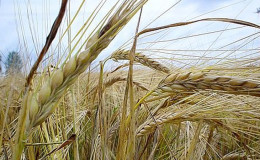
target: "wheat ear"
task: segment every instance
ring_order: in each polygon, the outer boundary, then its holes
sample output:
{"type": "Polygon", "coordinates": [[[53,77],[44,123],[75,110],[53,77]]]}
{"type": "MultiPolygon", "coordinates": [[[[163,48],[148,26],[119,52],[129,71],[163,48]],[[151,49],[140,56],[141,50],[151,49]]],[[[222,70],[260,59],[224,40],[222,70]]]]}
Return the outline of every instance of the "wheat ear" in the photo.
{"type": "MultiPolygon", "coordinates": [[[[54,72],[52,76],[48,78],[45,83],[42,87],[38,92],[38,99],[39,109],[32,111],[34,118],[30,120],[31,122],[31,127],[34,127],[40,124],[54,111],[56,103],[66,91],[69,86],[74,83],[76,79],[89,65],[99,54],[103,49],[107,47],[117,34],[120,30],[140,8],[146,1],[144,0],[136,4],[129,2],[129,4],[123,4],[119,10],[110,19],[106,25],[95,33],[89,40],[86,45],[86,50],[82,52],[77,56],[72,57],[64,66],[54,72]]],[[[32,106],[28,108],[33,108],[32,106]]]]}
{"type": "Polygon", "coordinates": [[[238,78],[225,76],[216,76],[210,75],[206,73],[200,72],[195,73],[189,72],[185,73],[180,73],[168,75],[164,80],[162,80],[157,88],[152,95],[156,95],[164,93],[176,93],[180,92],[185,93],[190,93],[201,90],[217,91],[225,93],[236,94],[242,94],[255,96],[259,97],[260,95],[260,82],[257,81],[238,78]]]}
{"type": "Polygon", "coordinates": [[[66,91],[75,81],[80,74],[84,72],[91,62],[99,55],[101,51],[107,47],[117,34],[127,23],[134,15],[148,0],[141,0],[139,1],[130,1],[124,2],[111,18],[108,21],[104,27],[100,28],[88,41],[86,44],[86,50],[75,56],[71,58],[65,64],[55,71],[51,76],[46,78],[45,81],[40,90],[33,90],[29,91],[29,93],[25,95],[24,100],[23,109],[19,118],[19,127],[16,134],[16,142],[15,153],[14,159],[20,159],[24,146],[24,141],[33,128],[37,126],[46,120],[46,118],[52,114],[58,104],[59,99],[63,96],[66,91]]]}
{"type": "MultiPolygon", "coordinates": [[[[153,69],[156,70],[166,73],[169,73],[170,71],[169,69],[158,62],[152,59],[153,58],[148,58],[148,57],[141,53],[135,53],[135,57],[134,61],[139,63],[143,64],[143,65],[153,69]]],[[[118,50],[116,51],[112,54],[111,59],[115,60],[113,61],[122,60],[129,60],[129,52],[131,51],[122,50],[118,50]]]]}

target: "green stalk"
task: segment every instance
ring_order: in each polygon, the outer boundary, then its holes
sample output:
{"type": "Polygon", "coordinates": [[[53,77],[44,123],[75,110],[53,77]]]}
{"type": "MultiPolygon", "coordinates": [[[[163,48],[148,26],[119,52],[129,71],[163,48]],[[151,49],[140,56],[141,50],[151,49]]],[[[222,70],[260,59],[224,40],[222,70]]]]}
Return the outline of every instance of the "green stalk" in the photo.
{"type": "MultiPolygon", "coordinates": [[[[0,122],[2,123],[0,123],[2,127],[2,129],[0,133],[0,154],[2,151],[2,146],[1,148],[2,144],[2,141],[4,133],[5,128],[8,115],[9,109],[11,104],[13,92],[13,87],[10,87],[10,92],[8,93],[8,97],[7,102],[5,114],[3,114],[4,119],[2,119],[4,120],[0,122]]],[[[0,107],[0,113],[2,109],[2,108],[1,106],[3,105],[1,105],[0,104],[1,109],[0,107]]],[[[11,84],[13,84],[12,82],[11,84]]]]}
{"type": "MultiPolygon", "coordinates": [[[[129,85],[126,85],[124,96],[123,104],[122,107],[122,111],[121,111],[122,113],[120,122],[119,135],[118,139],[119,139],[118,145],[117,152],[116,160],[121,160],[123,156],[124,155],[125,155],[126,144],[125,143],[126,136],[125,132],[126,134],[126,129],[127,123],[125,123],[127,119],[127,115],[126,117],[127,111],[127,105],[128,95],[129,85]]],[[[124,158],[125,160],[125,157],[124,158]]]]}
{"type": "Polygon", "coordinates": [[[100,62],[100,72],[99,81],[98,94],[99,112],[98,117],[99,115],[99,120],[100,126],[99,124],[100,129],[101,141],[102,155],[102,159],[107,159],[108,152],[107,149],[107,123],[106,118],[107,120],[107,115],[104,107],[103,98],[103,71],[104,73],[103,68],[104,66],[102,62],[100,62]]]}
{"type": "MultiPolygon", "coordinates": [[[[34,148],[35,147],[31,146],[29,147],[28,148],[28,152],[29,160],[35,160],[34,148]]],[[[33,138],[31,134],[29,137],[29,142],[32,143],[33,142],[33,138]]]]}
{"type": "MultiPolygon", "coordinates": [[[[72,97],[72,101],[73,105],[72,104],[73,116],[73,133],[76,134],[76,120],[75,122],[76,116],[76,112],[75,112],[77,105],[75,102],[76,101],[73,90],[71,92],[72,97]]],[[[73,144],[73,150],[74,160],[79,160],[78,144],[78,136],[76,136],[75,142],[73,144]]]]}
{"type": "Polygon", "coordinates": [[[16,143],[15,141],[13,160],[20,160],[25,144],[24,145],[27,136],[25,130],[26,132],[26,121],[28,121],[28,118],[27,120],[29,110],[27,106],[28,96],[28,91],[24,98],[23,104],[21,110],[19,114],[18,126],[16,134],[16,143]]]}

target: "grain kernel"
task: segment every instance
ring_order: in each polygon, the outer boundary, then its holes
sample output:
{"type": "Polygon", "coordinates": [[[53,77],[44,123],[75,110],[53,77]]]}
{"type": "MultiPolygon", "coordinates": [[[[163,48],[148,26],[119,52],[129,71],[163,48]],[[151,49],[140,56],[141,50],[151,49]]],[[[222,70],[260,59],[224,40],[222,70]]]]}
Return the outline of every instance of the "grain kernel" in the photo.
{"type": "Polygon", "coordinates": [[[64,79],[63,75],[63,71],[60,69],[58,69],[53,75],[52,79],[51,80],[51,88],[54,89],[59,87],[63,82],[63,77],[64,79]]]}
{"type": "Polygon", "coordinates": [[[66,77],[75,71],[77,65],[76,61],[76,57],[75,56],[73,57],[65,64],[64,69],[64,77],[66,77]]]}

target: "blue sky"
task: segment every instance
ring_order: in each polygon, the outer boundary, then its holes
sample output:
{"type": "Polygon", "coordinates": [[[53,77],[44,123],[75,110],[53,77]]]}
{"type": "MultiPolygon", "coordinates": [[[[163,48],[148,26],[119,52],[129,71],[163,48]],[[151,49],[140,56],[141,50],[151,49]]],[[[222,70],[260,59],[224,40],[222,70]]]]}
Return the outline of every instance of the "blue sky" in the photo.
{"type": "MultiPolygon", "coordinates": [[[[60,5],[60,1],[44,0],[3,0],[0,5],[0,53],[4,60],[10,50],[20,51],[23,55],[24,61],[31,62],[35,60],[37,54],[45,42],[45,39],[56,16],[60,5]]],[[[255,13],[257,8],[260,7],[259,0],[183,0],[170,10],[149,26],[149,27],[153,27],[177,22],[209,17],[216,17],[235,18],[260,24],[260,16],[255,13]],[[207,12],[215,11],[211,13],[207,12]]],[[[140,39],[139,43],[151,41],[157,39],[161,36],[165,39],[178,38],[186,35],[197,34],[204,32],[208,32],[216,30],[238,27],[237,25],[230,25],[223,23],[216,22],[206,23],[202,22],[201,24],[196,24],[181,28],[167,30],[153,37],[140,39]]],[[[177,2],[177,0],[150,0],[146,5],[143,10],[141,25],[141,29],[143,28],[171,6],[177,2]]],[[[203,47],[208,48],[218,35],[213,36],[208,36],[197,39],[192,39],[164,44],[159,44],[152,47],[156,48],[174,49],[189,48],[193,48],[203,47]]],[[[137,17],[137,15],[120,33],[120,34],[102,54],[99,58],[101,59],[111,53],[134,35],[137,17]]],[[[101,1],[93,0],[87,0],[83,8],[71,29],[71,36],[75,35],[93,9],[101,1]]],[[[249,28],[221,35],[221,38],[215,46],[222,46],[228,43],[231,37],[234,40],[246,35],[256,32],[256,29],[247,29],[249,28]]],[[[114,0],[107,0],[107,1],[94,22],[89,31],[94,28],[97,23],[116,1],[114,0]]],[[[72,0],[70,6],[71,17],[75,14],[76,10],[82,1],[80,0],[72,0]]],[[[56,52],[54,44],[50,50],[49,54],[56,52]]],[[[60,30],[65,30],[66,19],[64,20],[63,25],[60,30]]],[[[64,46],[61,45],[61,50],[65,51],[66,45],[64,41],[64,46]]],[[[28,63],[29,67],[32,63],[28,63]]]]}

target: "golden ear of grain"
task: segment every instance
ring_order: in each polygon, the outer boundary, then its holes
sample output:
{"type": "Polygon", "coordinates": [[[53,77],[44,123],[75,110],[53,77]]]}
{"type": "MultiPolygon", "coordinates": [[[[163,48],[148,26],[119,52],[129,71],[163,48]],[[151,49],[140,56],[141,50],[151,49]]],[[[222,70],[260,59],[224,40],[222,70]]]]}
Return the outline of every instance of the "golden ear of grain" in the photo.
{"type": "MultiPolygon", "coordinates": [[[[34,118],[34,122],[30,122],[33,128],[43,122],[55,109],[58,103],[58,101],[64,94],[69,86],[73,84],[79,75],[84,72],[91,62],[96,59],[96,57],[100,54],[103,49],[107,47],[117,34],[124,26],[133,16],[140,8],[144,3],[140,3],[136,2],[133,3],[129,1],[123,4],[103,27],[99,28],[95,34],[91,36],[91,38],[87,41],[86,46],[86,50],[82,52],[77,56],[71,58],[64,66],[57,70],[52,74],[50,79],[42,86],[38,94],[38,103],[40,108],[40,112],[35,108],[31,110],[32,114],[37,111],[36,117],[34,118]],[[120,21],[120,23],[116,22],[120,21]]],[[[137,82],[136,85],[140,85],[137,82]]]]}
{"type": "MultiPolygon", "coordinates": [[[[166,73],[169,73],[170,71],[169,69],[158,62],[152,59],[147,57],[143,54],[139,53],[135,53],[135,57],[134,61],[139,63],[143,64],[143,65],[153,69],[156,70],[166,73]]],[[[129,60],[129,52],[131,51],[119,50],[115,52],[114,52],[111,57],[111,59],[116,60],[116,61],[119,60],[129,60]]]]}
{"type": "Polygon", "coordinates": [[[260,96],[260,82],[244,79],[240,79],[232,77],[211,75],[199,72],[200,73],[195,73],[187,72],[189,73],[176,74],[172,74],[168,76],[163,80],[160,82],[158,87],[155,92],[175,92],[173,93],[184,91],[193,92],[199,90],[215,90],[220,91],[225,93],[238,94],[245,94],[255,96],[260,96]]]}

